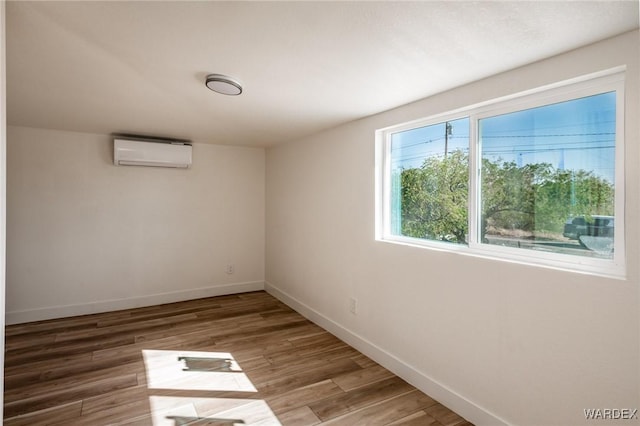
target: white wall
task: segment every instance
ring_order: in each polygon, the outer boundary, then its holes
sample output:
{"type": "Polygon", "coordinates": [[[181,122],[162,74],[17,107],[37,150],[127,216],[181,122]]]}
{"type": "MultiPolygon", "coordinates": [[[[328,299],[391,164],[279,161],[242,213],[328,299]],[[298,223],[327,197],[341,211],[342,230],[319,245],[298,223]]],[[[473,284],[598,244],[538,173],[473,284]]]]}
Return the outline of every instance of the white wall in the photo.
{"type": "Polygon", "coordinates": [[[264,149],[259,149],[193,144],[193,167],[187,170],[114,166],[112,142],[110,136],[14,127],[9,127],[7,138],[8,149],[7,240],[7,319],[9,323],[131,307],[264,288],[264,149]],[[227,263],[236,266],[232,276],[225,273],[227,263]]]}
{"type": "Polygon", "coordinates": [[[640,160],[638,32],[628,34],[446,92],[430,98],[267,151],[267,289],[478,424],[565,425],[586,424],[583,408],[640,408],[639,224],[640,160]],[[622,65],[627,65],[626,116],[626,198],[628,279],[622,281],[375,241],[375,154],[374,133],[376,129],[622,65]],[[350,315],[348,297],[358,298],[358,315],[350,315]]]}

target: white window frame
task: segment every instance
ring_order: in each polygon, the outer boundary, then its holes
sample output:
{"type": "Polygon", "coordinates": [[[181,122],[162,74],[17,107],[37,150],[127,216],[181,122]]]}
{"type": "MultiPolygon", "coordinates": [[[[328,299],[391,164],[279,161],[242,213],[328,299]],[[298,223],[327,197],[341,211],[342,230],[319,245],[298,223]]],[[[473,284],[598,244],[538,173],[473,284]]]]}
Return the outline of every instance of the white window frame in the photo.
{"type": "Polygon", "coordinates": [[[376,131],[377,154],[376,169],[376,240],[446,251],[493,259],[622,279],[626,277],[625,254],[625,195],[624,120],[625,116],[624,101],[624,67],[614,69],[555,84],[453,111],[381,129],[376,131]],[[477,122],[481,119],[595,95],[616,91],[616,113],[614,207],[615,221],[613,259],[603,259],[487,244],[480,242],[480,166],[481,147],[478,138],[477,122]],[[468,244],[452,243],[391,234],[391,137],[395,133],[458,119],[469,117],[470,124],[469,145],[469,169],[468,244]]]}

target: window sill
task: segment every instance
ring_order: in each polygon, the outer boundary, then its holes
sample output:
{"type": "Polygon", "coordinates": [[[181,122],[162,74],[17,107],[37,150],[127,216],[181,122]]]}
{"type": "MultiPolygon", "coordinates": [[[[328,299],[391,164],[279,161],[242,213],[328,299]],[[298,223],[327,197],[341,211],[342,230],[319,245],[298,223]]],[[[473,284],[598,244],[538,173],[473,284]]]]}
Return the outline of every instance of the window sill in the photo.
{"type": "Polygon", "coordinates": [[[627,280],[625,265],[614,260],[593,258],[542,252],[537,250],[521,249],[524,253],[514,253],[512,248],[483,244],[479,244],[474,247],[461,244],[436,241],[430,241],[407,237],[389,236],[375,239],[383,243],[387,243],[415,248],[464,255],[499,262],[506,262],[531,267],[536,267],[595,276],[619,280],[627,280]]]}

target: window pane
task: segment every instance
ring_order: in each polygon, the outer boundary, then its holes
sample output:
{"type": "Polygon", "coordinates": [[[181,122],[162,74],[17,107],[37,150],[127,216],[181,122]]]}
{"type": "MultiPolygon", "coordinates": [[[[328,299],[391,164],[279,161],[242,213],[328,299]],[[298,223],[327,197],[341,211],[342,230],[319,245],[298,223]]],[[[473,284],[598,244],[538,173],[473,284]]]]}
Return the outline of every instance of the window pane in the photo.
{"type": "Polygon", "coordinates": [[[615,91],[479,120],[479,135],[481,150],[481,209],[480,238],[483,243],[577,255],[611,259],[613,255],[616,103],[615,91]]]}
{"type": "Polygon", "coordinates": [[[467,242],[468,224],[468,170],[469,118],[455,120],[395,133],[391,135],[391,209],[390,226],[391,234],[431,240],[445,241],[463,244],[467,242]]]}

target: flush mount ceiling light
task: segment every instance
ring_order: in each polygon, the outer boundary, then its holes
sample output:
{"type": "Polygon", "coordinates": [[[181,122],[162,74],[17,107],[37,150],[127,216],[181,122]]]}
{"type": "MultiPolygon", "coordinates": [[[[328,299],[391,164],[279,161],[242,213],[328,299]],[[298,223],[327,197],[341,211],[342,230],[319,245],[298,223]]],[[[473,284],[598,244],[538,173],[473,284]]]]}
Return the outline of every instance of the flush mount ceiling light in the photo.
{"type": "Polygon", "coordinates": [[[210,90],[226,95],[230,95],[234,96],[242,94],[242,87],[240,83],[232,78],[224,75],[216,74],[209,74],[206,78],[206,85],[210,90]]]}

